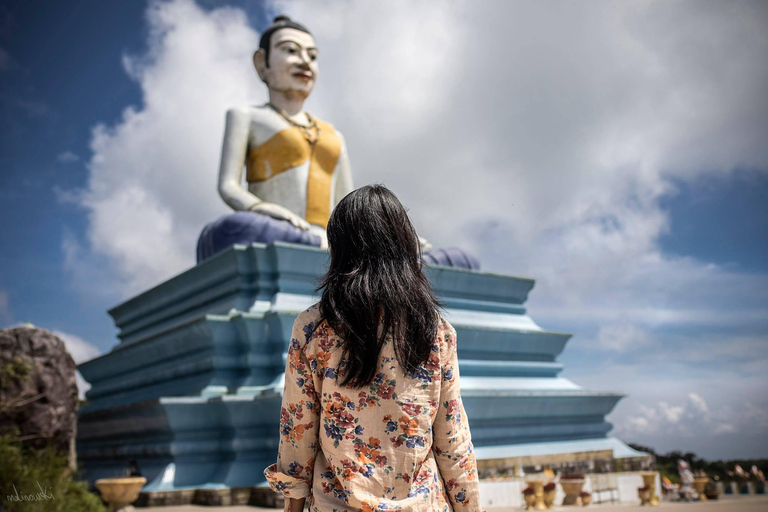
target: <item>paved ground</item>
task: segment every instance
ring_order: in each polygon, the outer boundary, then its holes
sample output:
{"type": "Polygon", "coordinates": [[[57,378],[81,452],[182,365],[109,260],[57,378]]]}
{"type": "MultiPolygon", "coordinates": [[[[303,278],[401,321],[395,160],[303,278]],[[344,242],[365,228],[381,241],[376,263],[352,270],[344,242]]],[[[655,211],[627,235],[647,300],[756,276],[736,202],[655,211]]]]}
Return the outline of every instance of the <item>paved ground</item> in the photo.
{"type": "MultiPolygon", "coordinates": [[[[659,507],[653,508],[628,505],[593,504],[586,509],[595,512],[627,512],[635,510],[642,510],[650,512],[654,510],[676,512],[768,512],[768,496],[746,496],[730,497],[724,496],[720,500],[703,503],[668,503],[662,502],[659,507]]],[[[190,506],[185,506],[154,508],[158,512],[253,512],[264,511],[275,512],[276,509],[271,509],[245,506],[223,507],[190,506]]],[[[490,508],[487,512],[519,512],[523,508],[490,508]]],[[[581,509],[573,507],[558,507],[554,510],[565,511],[575,511],[581,509]]],[[[135,509],[139,512],[150,509],[135,509]]]]}

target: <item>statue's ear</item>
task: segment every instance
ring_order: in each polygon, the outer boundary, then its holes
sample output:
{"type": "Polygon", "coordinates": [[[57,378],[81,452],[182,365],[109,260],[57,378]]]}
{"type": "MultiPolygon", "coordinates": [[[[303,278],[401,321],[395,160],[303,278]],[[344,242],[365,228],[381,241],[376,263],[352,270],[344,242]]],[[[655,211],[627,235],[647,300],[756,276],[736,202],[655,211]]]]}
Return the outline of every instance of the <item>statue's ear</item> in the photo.
{"type": "Polygon", "coordinates": [[[261,48],[254,52],[253,56],[253,60],[254,66],[258,74],[260,79],[265,83],[267,82],[266,52],[261,48]]]}

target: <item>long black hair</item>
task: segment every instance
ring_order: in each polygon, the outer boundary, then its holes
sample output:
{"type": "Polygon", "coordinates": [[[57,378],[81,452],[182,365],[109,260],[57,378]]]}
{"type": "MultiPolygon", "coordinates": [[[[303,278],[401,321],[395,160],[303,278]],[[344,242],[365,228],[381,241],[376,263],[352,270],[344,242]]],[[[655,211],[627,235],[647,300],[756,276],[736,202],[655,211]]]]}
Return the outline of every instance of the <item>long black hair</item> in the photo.
{"type": "Polygon", "coordinates": [[[404,374],[409,375],[428,360],[438,328],[440,302],[435,298],[430,284],[422,270],[421,248],[416,232],[402,204],[387,187],[376,184],[362,187],[348,194],[337,204],[330,217],[327,230],[331,260],[329,268],[317,290],[323,290],[320,302],[321,324],[324,320],[343,340],[344,350],[339,366],[346,365],[336,373],[343,378],[341,385],[359,388],[371,383],[376,375],[380,351],[388,333],[392,334],[396,358],[404,374]],[[378,331],[380,313],[383,328],[380,337],[378,331]]]}

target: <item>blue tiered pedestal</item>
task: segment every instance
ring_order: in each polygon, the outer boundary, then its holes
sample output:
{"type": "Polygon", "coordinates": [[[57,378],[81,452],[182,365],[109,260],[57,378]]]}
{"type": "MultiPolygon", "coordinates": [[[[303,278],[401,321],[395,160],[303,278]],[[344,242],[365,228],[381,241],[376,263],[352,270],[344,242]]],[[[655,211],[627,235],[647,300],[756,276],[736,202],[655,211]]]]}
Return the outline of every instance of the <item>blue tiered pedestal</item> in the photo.
{"type": "MultiPolygon", "coordinates": [[[[262,470],[276,459],[283,374],[292,325],[296,315],[316,301],[313,291],[327,264],[328,253],[313,247],[279,243],[267,245],[234,246],[109,311],[120,331],[120,342],[109,352],[78,367],[92,387],[79,414],[77,453],[88,481],[121,475],[134,458],[149,482],[142,491],[237,488],[266,485],[262,470]]],[[[442,267],[428,267],[428,276],[447,307],[447,317],[457,330],[462,392],[479,461],[543,454],[612,450],[618,458],[637,453],[607,433],[612,426],[604,419],[623,395],[585,390],[559,375],[563,365],[555,361],[571,335],[543,331],[527,314],[523,305],[535,282],[529,279],[442,267]]]]}

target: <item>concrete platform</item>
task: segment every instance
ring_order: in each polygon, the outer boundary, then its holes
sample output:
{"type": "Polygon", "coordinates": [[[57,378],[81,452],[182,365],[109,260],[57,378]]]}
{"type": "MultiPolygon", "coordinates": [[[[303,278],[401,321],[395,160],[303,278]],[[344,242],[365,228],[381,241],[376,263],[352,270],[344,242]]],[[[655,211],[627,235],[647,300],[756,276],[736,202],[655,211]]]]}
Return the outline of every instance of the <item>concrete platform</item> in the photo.
{"type": "MultiPolygon", "coordinates": [[[[586,507],[557,507],[553,510],[564,511],[591,510],[597,512],[627,512],[633,510],[643,510],[651,512],[655,510],[662,511],[689,512],[768,512],[768,496],[745,496],[729,497],[725,496],[716,501],[711,501],[703,503],[674,503],[662,502],[659,507],[641,507],[637,505],[615,505],[605,504],[586,507]]],[[[249,512],[268,511],[273,512],[279,509],[244,506],[222,507],[212,507],[190,505],[186,506],[155,508],[160,512],[249,512]]],[[[520,508],[489,508],[486,512],[517,512],[524,509],[520,508]]],[[[145,509],[137,508],[137,510],[149,510],[145,509]]]]}

